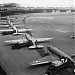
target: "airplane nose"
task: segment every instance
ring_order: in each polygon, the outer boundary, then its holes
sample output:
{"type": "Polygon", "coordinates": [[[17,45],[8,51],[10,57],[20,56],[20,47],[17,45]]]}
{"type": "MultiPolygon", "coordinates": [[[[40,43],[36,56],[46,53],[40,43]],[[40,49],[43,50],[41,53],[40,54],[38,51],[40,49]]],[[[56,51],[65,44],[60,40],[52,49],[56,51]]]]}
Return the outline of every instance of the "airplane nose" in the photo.
{"type": "Polygon", "coordinates": [[[3,36],[7,33],[3,32],[2,35],[3,36]]]}

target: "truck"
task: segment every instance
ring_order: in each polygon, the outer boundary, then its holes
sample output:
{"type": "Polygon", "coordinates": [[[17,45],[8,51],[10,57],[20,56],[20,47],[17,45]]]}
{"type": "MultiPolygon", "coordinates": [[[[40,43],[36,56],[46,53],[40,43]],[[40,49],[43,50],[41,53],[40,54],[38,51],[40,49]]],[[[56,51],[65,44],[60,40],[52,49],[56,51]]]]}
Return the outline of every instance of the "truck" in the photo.
{"type": "Polygon", "coordinates": [[[59,74],[60,71],[64,69],[67,69],[68,67],[73,68],[73,73],[75,73],[75,68],[74,63],[67,58],[67,61],[63,63],[62,62],[62,61],[57,60],[53,62],[50,62],[50,64],[45,74],[46,75],[55,75],[59,74]]]}

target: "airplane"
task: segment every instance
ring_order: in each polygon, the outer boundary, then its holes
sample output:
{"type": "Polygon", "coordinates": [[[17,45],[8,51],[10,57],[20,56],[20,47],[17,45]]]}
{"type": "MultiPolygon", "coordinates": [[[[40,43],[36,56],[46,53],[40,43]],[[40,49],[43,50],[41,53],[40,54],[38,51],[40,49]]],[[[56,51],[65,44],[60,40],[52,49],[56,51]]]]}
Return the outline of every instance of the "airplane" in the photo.
{"type": "Polygon", "coordinates": [[[8,22],[10,25],[10,29],[2,30],[0,30],[0,33],[1,31],[3,36],[6,35],[12,34],[15,35],[20,35],[27,31],[31,31],[32,29],[27,28],[21,29],[16,28],[15,24],[14,26],[13,24],[10,20],[8,17],[8,22]]]}
{"type": "Polygon", "coordinates": [[[74,35],[69,37],[71,37],[71,38],[75,39],[75,36],[74,35]]]}
{"type": "MultiPolygon", "coordinates": [[[[29,49],[41,48],[45,47],[41,45],[38,45],[38,43],[42,43],[43,42],[52,40],[54,38],[34,38],[31,32],[32,31],[26,31],[26,33],[22,35],[24,36],[20,39],[12,40],[10,40],[4,41],[15,45],[14,46],[15,47],[17,47],[17,49],[20,45],[25,43],[28,47],[29,45],[29,49]]],[[[13,45],[12,47],[13,48],[13,45]]]]}
{"type": "MultiPolygon", "coordinates": [[[[11,28],[12,26],[12,22],[11,21],[9,17],[7,17],[7,23],[2,23],[4,24],[0,25],[0,28],[11,28]]],[[[17,25],[17,23],[14,23],[13,26],[14,24],[17,28],[17,26],[20,27],[25,25],[17,25]]]]}
{"type": "Polygon", "coordinates": [[[68,67],[74,68],[72,70],[73,74],[75,74],[75,61],[72,59],[75,58],[75,55],[71,56],[71,57],[65,53],[55,47],[51,46],[49,47],[47,47],[47,51],[48,50],[46,53],[48,52],[48,55],[35,61],[28,63],[32,66],[42,65],[45,64],[49,64],[49,66],[45,74],[43,75],[53,75],[58,74],[59,71],[66,68],[66,71],[68,67]]]}
{"type": "Polygon", "coordinates": [[[26,32],[26,31],[30,31],[33,30],[28,28],[26,29],[27,28],[20,29],[16,28],[16,25],[15,27],[11,21],[11,27],[12,25],[11,29],[1,30],[0,29],[0,33],[1,31],[3,36],[6,35],[12,34],[15,35],[20,35],[26,32]]]}
{"type": "MultiPolygon", "coordinates": [[[[7,20],[8,17],[9,19],[9,16],[5,17],[0,17],[0,20],[7,20]]],[[[17,19],[17,17],[10,17],[10,19],[17,19]]]]}
{"type": "Polygon", "coordinates": [[[47,70],[44,75],[60,75],[61,71],[63,72],[63,75],[66,74],[68,75],[69,73],[72,73],[74,75],[75,74],[75,66],[74,63],[69,59],[67,57],[65,58],[65,57],[61,58],[61,60],[59,61],[57,60],[50,63],[49,63],[49,67],[47,68],[47,70]],[[65,72],[63,72],[63,70],[65,70],[65,72]],[[68,74],[67,74],[68,73],[68,74]]]}
{"type": "Polygon", "coordinates": [[[47,47],[47,50],[49,50],[45,53],[47,53],[48,51],[49,55],[39,59],[35,61],[29,63],[30,65],[35,66],[36,65],[47,64],[54,61],[59,60],[63,57],[65,57],[66,59],[66,57],[71,61],[74,63],[75,66],[75,61],[72,59],[75,58],[75,55],[71,56],[68,55],[62,51],[56,48],[57,47],[49,46],[51,47],[47,47]]]}
{"type": "Polygon", "coordinates": [[[32,15],[30,15],[25,17],[24,17],[22,21],[23,21],[23,24],[26,24],[26,19],[32,15]]]}

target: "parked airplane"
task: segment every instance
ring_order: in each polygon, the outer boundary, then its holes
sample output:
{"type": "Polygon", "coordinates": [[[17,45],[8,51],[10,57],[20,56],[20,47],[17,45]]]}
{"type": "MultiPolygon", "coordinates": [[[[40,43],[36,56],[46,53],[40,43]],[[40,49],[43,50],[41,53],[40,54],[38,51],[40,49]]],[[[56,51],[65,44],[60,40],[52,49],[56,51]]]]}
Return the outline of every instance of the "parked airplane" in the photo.
{"type": "Polygon", "coordinates": [[[13,25],[20,27],[25,25],[15,25],[17,23],[13,24],[12,23],[9,17],[7,17],[7,23],[5,23],[2,25],[0,25],[1,28],[11,28],[13,25]]]}
{"type": "MultiPolygon", "coordinates": [[[[6,20],[10,17],[9,16],[5,17],[0,17],[0,20],[6,20]]],[[[18,18],[11,17],[9,18],[12,19],[16,19],[18,18]]]]}
{"type": "Polygon", "coordinates": [[[22,39],[14,40],[10,40],[4,41],[9,43],[16,44],[14,46],[18,48],[20,45],[26,43],[27,46],[28,44],[30,49],[37,48],[43,48],[45,46],[39,45],[38,46],[38,42],[43,42],[48,41],[54,39],[52,38],[33,38],[32,33],[31,35],[31,31],[27,31],[25,32],[27,33],[23,34],[23,38],[22,39]]]}
{"type": "Polygon", "coordinates": [[[2,35],[7,35],[11,34],[16,35],[20,35],[27,31],[31,31],[32,29],[27,28],[21,29],[16,28],[15,24],[14,26],[13,24],[8,17],[8,22],[9,26],[11,29],[4,30],[0,30],[1,33],[2,31],[2,35]]]}
{"type": "Polygon", "coordinates": [[[71,38],[75,39],[75,36],[74,35],[69,37],[71,37],[71,38]]]}
{"type": "Polygon", "coordinates": [[[31,31],[33,29],[27,29],[23,28],[25,29],[20,29],[16,28],[16,25],[15,27],[11,21],[11,27],[12,25],[11,29],[4,30],[0,30],[1,33],[2,31],[2,35],[10,35],[8,34],[19,35],[25,33],[27,31],[31,31]]]}
{"type": "Polygon", "coordinates": [[[26,19],[31,16],[26,16],[28,17],[23,18],[23,20],[22,20],[25,25],[26,23],[26,19]]]}
{"type": "Polygon", "coordinates": [[[70,62],[71,60],[74,64],[75,66],[75,61],[72,59],[75,58],[75,55],[71,56],[71,57],[62,51],[56,48],[56,47],[51,46],[46,48],[49,50],[47,51],[51,54],[48,56],[46,56],[35,61],[28,63],[31,65],[35,65],[44,64],[52,62],[56,60],[59,60],[63,57],[67,58],[66,57],[69,59],[70,59],[70,62]]]}
{"type": "Polygon", "coordinates": [[[75,66],[74,63],[69,59],[67,57],[65,58],[65,57],[62,58],[62,57],[60,61],[57,60],[50,63],[49,63],[49,66],[47,70],[44,75],[60,75],[61,74],[61,70],[63,72],[63,75],[66,74],[68,75],[70,73],[74,75],[75,74],[75,66]],[[64,72],[63,72],[64,69],[64,72]],[[70,70],[69,69],[70,69],[70,70]],[[67,73],[68,73],[68,74],[67,73]]]}

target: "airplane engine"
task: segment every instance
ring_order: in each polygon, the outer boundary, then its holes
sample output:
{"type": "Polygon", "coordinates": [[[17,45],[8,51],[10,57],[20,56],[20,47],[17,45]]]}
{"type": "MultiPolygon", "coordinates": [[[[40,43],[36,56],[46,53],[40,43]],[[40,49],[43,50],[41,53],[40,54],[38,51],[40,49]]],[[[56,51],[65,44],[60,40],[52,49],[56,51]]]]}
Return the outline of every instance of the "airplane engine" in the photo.
{"type": "Polygon", "coordinates": [[[20,49],[19,43],[17,43],[11,46],[13,50],[14,49],[20,49]]]}
{"type": "Polygon", "coordinates": [[[15,31],[4,31],[3,33],[2,31],[2,36],[10,34],[15,33],[15,31]]]}
{"type": "Polygon", "coordinates": [[[2,31],[2,36],[10,34],[9,33],[4,31],[3,33],[2,31]]]}
{"type": "Polygon", "coordinates": [[[14,49],[19,49],[24,47],[28,47],[32,45],[33,45],[32,41],[29,41],[25,43],[19,42],[11,46],[13,50],[14,49]]]}

